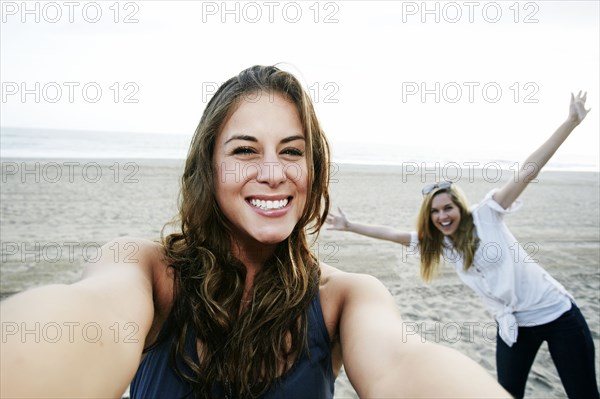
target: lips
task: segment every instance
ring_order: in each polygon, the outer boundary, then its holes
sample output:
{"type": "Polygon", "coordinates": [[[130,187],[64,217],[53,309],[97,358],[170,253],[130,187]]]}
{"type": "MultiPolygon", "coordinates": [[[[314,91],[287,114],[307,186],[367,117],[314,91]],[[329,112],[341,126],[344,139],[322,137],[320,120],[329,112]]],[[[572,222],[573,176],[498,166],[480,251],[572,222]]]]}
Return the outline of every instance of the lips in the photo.
{"type": "Polygon", "coordinates": [[[269,210],[280,209],[284,207],[288,204],[288,199],[276,200],[262,200],[253,198],[248,201],[253,206],[265,210],[269,210]]]}
{"type": "Polygon", "coordinates": [[[268,197],[257,197],[250,197],[245,199],[251,206],[260,210],[267,211],[275,211],[280,210],[286,208],[293,198],[290,196],[268,197]]]}
{"type": "Polygon", "coordinates": [[[455,220],[448,220],[441,222],[439,221],[435,223],[437,228],[442,234],[447,235],[454,234],[455,230],[456,230],[455,225],[455,220]]]}

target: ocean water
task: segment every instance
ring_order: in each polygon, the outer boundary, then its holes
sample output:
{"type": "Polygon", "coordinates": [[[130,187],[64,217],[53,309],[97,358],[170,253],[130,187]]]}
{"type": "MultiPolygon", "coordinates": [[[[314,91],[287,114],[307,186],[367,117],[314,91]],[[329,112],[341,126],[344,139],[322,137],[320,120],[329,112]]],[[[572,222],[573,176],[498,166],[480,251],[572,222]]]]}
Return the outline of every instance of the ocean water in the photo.
{"type": "Polygon", "coordinates": [[[12,128],[2,128],[0,138],[0,155],[2,159],[13,158],[53,159],[182,159],[186,157],[191,135],[171,134],[152,134],[115,132],[34,129],[12,128]]]}
{"type": "MultiPolygon", "coordinates": [[[[192,135],[174,134],[86,131],[0,127],[0,158],[5,159],[21,158],[28,159],[182,159],[186,157],[192,135]]],[[[499,168],[510,170],[519,167],[514,160],[493,158],[480,151],[469,149],[451,152],[452,159],[440,149],[415,147],[408,144],[396,144],[372,142],[364,143],[332,142],[332,162],[342,164],[377,165],[394,165],[401,166],[409,173],[416,171],[422,173],[428,170],[436,170],[442,176],[445,172],[450,178],[454,169],[489,169],[490,173],[499,168]]],[[[600,160],[591,158],[573,157],[569,158],[561,157],[559,161],[552,159],[544,170],[575,171],[587,171],[598,172],[600,160]]]]}

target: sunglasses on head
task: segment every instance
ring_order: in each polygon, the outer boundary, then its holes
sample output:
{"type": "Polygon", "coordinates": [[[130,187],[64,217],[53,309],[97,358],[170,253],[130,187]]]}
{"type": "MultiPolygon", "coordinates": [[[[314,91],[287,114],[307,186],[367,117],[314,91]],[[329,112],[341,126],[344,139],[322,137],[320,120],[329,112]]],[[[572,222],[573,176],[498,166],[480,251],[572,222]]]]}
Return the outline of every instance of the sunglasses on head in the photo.
{"type": "Polygon", "coordinates": [[[447,189],[451,187],[453,182],[449,181],[444,181],[442,182],[436,183],[424,186],[422,190],[422,195],[426,195],[437,189],[447,189]]]}

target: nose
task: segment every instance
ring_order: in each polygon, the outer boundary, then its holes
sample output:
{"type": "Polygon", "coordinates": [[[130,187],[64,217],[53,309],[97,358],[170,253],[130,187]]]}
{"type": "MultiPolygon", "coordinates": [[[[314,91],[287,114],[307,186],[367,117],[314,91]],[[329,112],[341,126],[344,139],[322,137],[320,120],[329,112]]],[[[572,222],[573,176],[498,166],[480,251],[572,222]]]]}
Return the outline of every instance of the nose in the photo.
{"type": "Polygon", "coordinates": [[[269,185],[269,187],[275,188],[281,184],[286,181],[285,166],[281,161],[276,158],[270,157],[266,157],[259,165],[259,170],[256,179],[257,182],[269,185]]]}

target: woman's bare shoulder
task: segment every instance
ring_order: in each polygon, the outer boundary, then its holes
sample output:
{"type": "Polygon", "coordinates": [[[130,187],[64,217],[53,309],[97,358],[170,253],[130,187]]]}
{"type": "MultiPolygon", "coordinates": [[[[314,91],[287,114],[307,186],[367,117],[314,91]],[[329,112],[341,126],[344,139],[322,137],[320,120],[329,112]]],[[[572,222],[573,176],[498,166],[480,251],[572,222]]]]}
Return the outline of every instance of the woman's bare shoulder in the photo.
{"type": "Polygon", "coordinates": [[[377,278],[368,274],[349,272],[344,271],[324,263],[321,263],[321,287],[324,287],[343,291],[357,289],[365,284],[369,286],[374,284],[377,285],[382,285],[377,278]]]}
{"type": "Polygon", "coordinates": [[[109,241],[100,248],[101,253],[97,261],[86,263],[82,279],[84,285],[88,280],[91,284],[95,280],[99,281],[105,278],[109,278],[141,282],[144,281],[151,290],[155,310],[159,313],[168,313],[172,304],[174,275],[173,270],[169,266],[169,262],[163,244],[159,242],[137,237],[119,237],[109,241]]]}
{"type": "Polygon", "coordinates": [[[116,270],[113,266],[119,266],[120,269],[124,269],[123,266],[134,266],[150,274],[154,267],[159,267],[166,262],[165,252],[162,244],[158,242],[136,237],[120,237],[110,240],[100,247],[98,256],[92,261],[88,261],[84,266],[83,279],[94,276],[98,273],[116,270]]]}
{"type": "Polygon", "coordinates": [[[321,262],[321,277],[320,294],[322,307],[328,328],[330,332],[337,331],[339,321],[344,310],[350,302],[354,301],[359,297],[375,293],[381,298],[391,297],[388,290],[385,287],[376,277],[366,274],[347,272],[321,262]]]}

